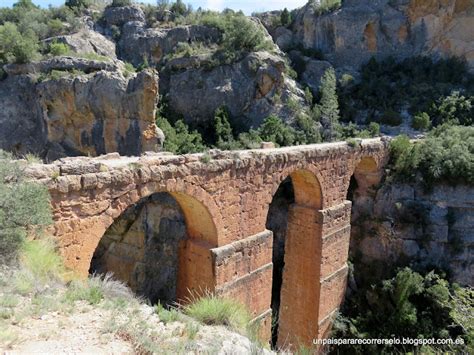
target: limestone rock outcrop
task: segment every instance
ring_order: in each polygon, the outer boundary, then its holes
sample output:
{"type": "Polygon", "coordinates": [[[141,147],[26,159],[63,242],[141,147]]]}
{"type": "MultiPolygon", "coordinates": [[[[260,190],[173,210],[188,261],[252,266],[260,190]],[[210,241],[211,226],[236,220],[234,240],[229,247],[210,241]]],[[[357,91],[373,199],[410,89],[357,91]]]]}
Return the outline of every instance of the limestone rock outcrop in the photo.
{"type": "Polygon", "coordinates": [[[375,1],[361,0],[344,1],[340,9],[324,15],[317,15],[317,8],[310,3],[299,10],[293,25],[294,39],[306,47],[320,50],[334,66],[358,66],[374,56],[380,58],[391,56],[399,59],[414,55],[451,56],[465,57],[472,69],[474,69],[474,3],[469,0],[381,0],[375,1]]]}
{"type": "Polygon", "coordinates": [[[92,53],[112,59],[116,59],[116,47],[115,43],[96,31],[88,29],[84,29],[73,34],[54,37],[49,38],[44,41],[45,44],[56,43],[62,43],[68,46],[71,51],[80,54],[90,54],[92,53]]]}
{"type": "Polygon", "coordinates": [[[378,268],[377,272],[373,271],[373,266],[378,264],[395,265],[410,263],[422,266],[447,270],[454,281],[464,285],[474,285],[474,188],[469,186],[451,186],[440,184],[435,186],[431,193],[422,187],[414,184],[386,183],[373,194],[359,194],[360,189],[355,191],[353,202],[351,245],[351,252],[361,264],[372,270],[369,274],[373,276],[388,268],[378,268]]]}
{"type": "MultiPolygon", "coordinates": [[[[179,44],[200,45],[210,49],[217,46],[222,36],[219,30],[213,27],[198,25],[179,26],[171,28],[147,28],[144,22],[130,18],[128,22],[122,23],[121,36],[118,42],[118,51],[121,58],[137,66],[145,62],[160,69],[160,93],[166,100],[171,111],[184,118],[188,123],[199,124],[212,120],[215,112],[219,107],[226,106],[234,120],[242,127],[258,126],[267,116],[273,113],[288,121],[293,119],[294,113],[285,106],[290,98],[304,106],[304,94],[295,82],[286,75],[286,64],[281,52],[273,54],[265,52],[250,53],[240,60],[232,64],[219,64],[207,53],[185,56],[173,56],[179,44]]],[[[258,19],[252,18],[265,32],[269,40],[272,39],[258,19]]]]}
{"type": "Polygon", "coordinates": [[[183,58],[186,60],[179,62],[180,67],[176,68],[176,62],[170,62],[163,73],[160,89],[167,99],[172,110],[183,117],[188,121],[203,123],[212,121],[216,109],[222,106],[227,107],[231,116],[241,125],[246,128],[259,126],[269,114],[276,114],[283,119],[290,122],[295,114],[286,105],[291,100],[304,105],[304,94],[294,81],[285,74],[285,63],[282,57],[265,52],[249,53],[245,58],[231,65],[222,65],[209,69],[203,66],[203,61],[198,58],[183,58]]]}
{"type": "Polygon", "coordinates": [[[20,66],[10,66],[6,68],[9,76],[0,82],[0,105],[3,109],[0,113],[0,149],[8,150],[20,155],[32,152],[48,160],[53,160],[63,156],[88,155],[94,156],[111,152],[119,152],[124,155],[138,155],[145,151],[158,150],[162,144],[163,135],[154,123],[158,92],[158,78],[156,73],[151,69],[126,77],[120,72],[121,63],[107,63],[83,60],[75,58],[56,58],[48,61],[20,66]],[[58,77],[51,75],[52,69],[56,71],[58,77]]]}
{"type": "Polygon", "coordinates": [[[144,22],[132,21],[127,23],[122,27],[120,40],[118,41],[118,45],[120,56],[125,60],[137,66],[142,64],[145,58],[150,65],[162,65],[165,57],[169,54],[174,52],[178,43],[201,43],[208,45],[217,42],[221,37],[220,32],[216,29],[211,27],[198,25],[180,26],[172,28],[146,28],[144,22]]]}
{"type": "Polygon", "coordinates": [[[128,22],[133,21],[145,22],[145,15],[141,7],[137,6],[124,6],[120,7],[107,7],[104,12],[103,18],[107,26],[121,26],[128,22]]]}

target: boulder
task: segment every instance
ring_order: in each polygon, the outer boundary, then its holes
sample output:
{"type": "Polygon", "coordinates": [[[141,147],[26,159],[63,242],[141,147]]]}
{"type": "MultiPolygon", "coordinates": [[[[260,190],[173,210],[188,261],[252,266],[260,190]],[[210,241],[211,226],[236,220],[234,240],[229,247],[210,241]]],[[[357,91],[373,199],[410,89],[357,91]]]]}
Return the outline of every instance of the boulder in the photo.
{"type": "Polygon", "coordinates": [[[115,59],[116,57],[116,48],[115,43],[108,39],[106,37],[95,31],[85,29],[73,34],[53,37],[47,39],[43,42],[47,45],[54,42],[66,44],[72,52],[80,54],[88,54],[93,53],[110,58],[115,59]]]}
{"type": "MultiPolygon", "coordinates": [[[[186,121],[199,124],[212,122],[216,109],[222,106],[227,107],[231,116],[243,128],[255,127],[261,124],[265,118],[271,114],[276,114],[290,123],[295,114],[286,105],[290,98],[304,106],[304,95],[294,82],[285,75],[285,62],[282,57],[265,52],[250,53],[243,59],[231,65],[222,65],[211,68],[204,68],[196,64],[197,60],[186,59],[186,63],[190,65],[177,71],[167,69],[162,72],[160,90],[166,98],[170,108],[177,114],[183,116],[186,121]]],[[[184,65],[185,60],[179,62],[184,65]]]]}
{"type": "Polygon", "coordinates": [[[137,66],[143,63],[144,59],[147,59],[148,63],[152,65],[160,65],[164,63],[164,58],[169,54],[174,52],[178,43],[187,43],[200,42],[206,44],[210,44],[218,42],[221,38],[221,34],[216,28],[198,25],[180,26],[172,28],[145,28],[140,22],[130,22],[122,28],[122,34],[118,44],[120,54],[123,59],[137,66]]]}
{"type": "Polygon", "coordinates": [[[141,7],[137,6],[111,7],[110,6],[105,9],[103,17],[105,22],[107,26],[116,26],[120,27],[129,22],[136,21],[144,23],[145,21],[145,15],[141,7]]]}
{"type": "Polygon", "coordinates": [[[305,69],[302,74],[302,83],[309,87],[315,95],[318,91],[320,86],[321,80],[326,71],[332,67],[331,63],[327,61],[317,60],[312,60],[310,59],[306,61],[305,69]]]}
{"type": "Polygon", "coordinates": [[[280,26],[275,29],[273,36],[273,38],[275,42],[282,51],[287,51],[292,47],[293,43],[293,32],[286,28],[287,27],[280,26]]]}

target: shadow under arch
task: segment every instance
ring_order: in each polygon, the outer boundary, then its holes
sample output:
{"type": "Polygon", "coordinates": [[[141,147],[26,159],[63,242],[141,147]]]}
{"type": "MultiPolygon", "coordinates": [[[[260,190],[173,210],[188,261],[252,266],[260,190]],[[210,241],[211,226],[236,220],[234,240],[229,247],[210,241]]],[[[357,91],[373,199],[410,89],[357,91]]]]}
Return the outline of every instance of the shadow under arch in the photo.
{"type": "Polygon", "coordinates": [[[217,229],[214,219],[205,204],[196,198],[184,192],[174,192],[162,191],[149,194],[127,207],[111,224],[101,238],[92,258],[89,271],[98,273],[113,272],[116,278],[125,282],[137,293],[146,297],[153,303],[160,302],[168,304],[176,302],[185,302],[192,296],[205,291],[213,291],[215,286],[214,281],[211,254],[210,250],[218,245],[217,229]]]}
{"type": "Polygon", "coordinates": [[[373,196],[375,192],[374,188],[379,184],[382,178],[382,172],[374,158],[370,156],[364,156],[357,162],[351,175],[348,188],[347,187],[346,199],[352,201],[352,211],[351,218],[357,217],[358,213],[354,213],[355,211],[363,213],[371,213],[370,209],[371,205],[367,203],[373,196]]]}
{"type": "Polygon", "coordinates": [[[323,196],[321,186],[316,174],[306,169],[297,169],[289,173],[280,183],[278,188],[275,192],[268,211],[266,227],[274,233],[273,246],[273,257],[272,310],[273,314],[272,345],[278,348],[288,347],[290,343],[296,345],[303,343],[309,345],[318,334],[319,282],[320,266],[318,262],[321,251],[321,227],[319,223],[319,213],[323,204],[323,196]]]}

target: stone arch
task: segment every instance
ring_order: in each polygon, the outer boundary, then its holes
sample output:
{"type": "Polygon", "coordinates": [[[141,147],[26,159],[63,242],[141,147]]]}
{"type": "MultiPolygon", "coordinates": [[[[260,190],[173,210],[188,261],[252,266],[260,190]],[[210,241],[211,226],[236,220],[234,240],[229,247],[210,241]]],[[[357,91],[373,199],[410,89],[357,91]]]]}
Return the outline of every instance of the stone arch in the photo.
{"type": "MultiPolygon", "coordinates": [[[[273,298],[279,293],[279,303],[276,308],[272,303],[272,309],[279,308],[277,334],[273,333],[273,343],[277,346],[286,346],[290,344],[296,345],[301,343],[310,344],[311,340],[317,337],[319,300],[319,287],[320,265],[318,261],[321,254],[321,235],[322,231],[319,216],[320,211],[323,205],[323,196],[321,186],[316,174],[306,169],[294,169],[286,175],[282,174],[280,185],[285,182],[287,178],[291,179],[294,197],[294,203],[288,206],[286,234],[284,244],[284,263],[279,290],[272,289],[273,298]]],[[[273,261],[277,268],[274,254],[273,261]]],[[[273,287],[279,283],[274,282],[273,287]]],[[[274,193],[278,192],[278,187],[274,193]]]]}
{"type": "MultiPolygon", "coordinates": [[[[185,228],[185,238],[178,241],[177,260],[175,267],[177,268],[176,289],[176,298],[172,301],[186,302],[189,298],[206,291],[213,291],[215,287],[211,253],[211,249],[218,246],[218,231],[216,225],[216,219],[220,217],[216,217],[215,211],[207,207],[208,204],[215,208],[212,201],[205,191],[195,186],[181,189],[177,191],[169,191],[164,187],[157,184],[147,184],[137,190],[131,191],[116,199],[107,214],[109,215],[102,234],[98,236],[95,248],[90,253],[89,262],[91,262],[94,254],[104,236],[114,224],[118,220],[131,209],[140,204],[147,204],[153,196],[165,194],[175,202],[182,215],[185,228]]],[[[142,248],[146,251],[147,245],[143,242],[142,248]]],[[[150,228],[148,223],[146,228],[150,228]]],[[[161,224],[158,229],[162,228],[161,224]]]]}
{"type": "Polygon", "coordinates": [[[364,156],[356,163],[351,175],[352,183],[356,182],[357,186],[356,193],[367,193],[369,190],[380,182],[382,175],[379,165],[374,157],[370,156],[364,156]]]}
{"type": "Polygon", "coordinates": [[[324,205],[323,191],[321,183],[322,179],[321,175],[314,171],[313,166],[308,167],[285,169],[279,175],[279,177],[272,187],[270,196],[273,197],[281,185],[286,179],[290,178],[295,188],[295,202],[303,206],[313,207],[318,209],[322,209],[324,205]],[[312,192],[311,195],[304,192],[312,192]]]}

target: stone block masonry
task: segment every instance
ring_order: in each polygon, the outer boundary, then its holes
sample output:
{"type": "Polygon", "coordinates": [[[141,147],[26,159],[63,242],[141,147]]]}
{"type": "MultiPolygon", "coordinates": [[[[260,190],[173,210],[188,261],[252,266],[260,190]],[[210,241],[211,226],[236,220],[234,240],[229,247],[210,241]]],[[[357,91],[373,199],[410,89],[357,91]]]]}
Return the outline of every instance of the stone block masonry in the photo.
{"type": "MultiPolygon", "coordinates": [[[[26,174],[48,187],[51,195],[54,217],[53,234],[56,238],[67,266],[86,276],[91,266],[92,257],[104,235],[116,240],[120,236],[110,234],[110,227],[130,208],[159,193],[166,192],[174,199],[182,212],[186,228],[186,239],[178,235],[172,241],[178,250],[177,273],[175,289],[177,299],[185,302],[191,294],[207,290],[236,299],[245,304],[265,328],[262,333],[268,336],[271,322],[272,264],[273,233],[265,228],[270,203],[281,183],[290,176],[294,191],[294,203],[289,207],[285,261],[282,285],[278,342],[287,346],[310,345],[313,338],[328,336],[332,317],[342,301],[346,285],[350,227],[350,202],[346,201],[350,178],[354,175],[361,187],[376,183],[388,158],[388,142],[378,139],[362,140],[361,146],[351,147],[345,142],[271,149],[225,152],[211,151],[211,161],[202,159],[202,154],[176,156],[163,153],[148,153],[140,157],[121,157],[117,153],[94,158],[65,158],[48,165],[29,165],[26,174]]],[[[134,242],[125,237],[126,244],[138,254],[145,253],[141,231],[134,242]]],[[[146,274],[147,264],[139,263],[139,272],[146,274]]],[[[130,268],[121,263],[122,273],[130,275],[130,268]]],[[[115,256],[123,256],[123,252],[117,246],[115,256]]]]}

